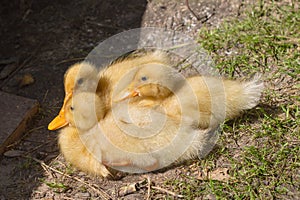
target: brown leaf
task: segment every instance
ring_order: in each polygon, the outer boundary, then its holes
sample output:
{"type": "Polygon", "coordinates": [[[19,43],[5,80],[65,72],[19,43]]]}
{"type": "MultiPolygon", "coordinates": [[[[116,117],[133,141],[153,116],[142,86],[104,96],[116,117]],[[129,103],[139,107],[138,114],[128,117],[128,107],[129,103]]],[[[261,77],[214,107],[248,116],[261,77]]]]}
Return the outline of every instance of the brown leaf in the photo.
{"type": "Polygon", "coordinates": [[[147,179],[144,179],[144,180],[134,183],[132,183],[126,186],[121,187],[119,191],[119,196],[121,196],[121,197],[126,195],[131,194],[135,192],[140,190],[143,186],[144,188],[146,183],[147,183],[147,179]]]}
{"type": "Polygon", "coordinates": [[[126,186],[121,187],[119,191],[119,196],[121,196],[121,197],[135,192],[138,191],[138,186],[137,188],[138,183],[133,183],[131,184],[130,184],[126,186]]]}
{"type": "Polygon", "coordinates": [[[34,79],[32,75],[30,74],[24,74],[20,80],[19,85],[21,87],[23,87],[34,83],[34,79]]]}
{"type": "Polygon", "coordinates": [[[217,169],[209,173],[209,178],[213,180],[224,181],[226,181],[230,179],[230,175],[228,173],[229,169],[227,168],[217,168],[217,169]]]}

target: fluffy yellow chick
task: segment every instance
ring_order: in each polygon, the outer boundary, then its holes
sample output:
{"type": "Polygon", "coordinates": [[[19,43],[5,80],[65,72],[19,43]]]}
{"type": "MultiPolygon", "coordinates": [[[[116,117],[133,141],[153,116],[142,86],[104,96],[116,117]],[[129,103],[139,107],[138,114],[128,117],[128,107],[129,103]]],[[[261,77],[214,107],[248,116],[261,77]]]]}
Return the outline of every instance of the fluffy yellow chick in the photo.
{"type": "MultiPolygon", "coordinates": [[[[168,64],[169,62],[168,58],[163,52],[159,51],[152,52],[147,52],[143,55],[138,57],[132,57],[121,59],[113,63],[99,72],[96,66],[91,63],[87,62],[83,62],[77,63],[71,66],[66,72],[64,76],[64,82],[65,96],[62,108],[57,116],[48,126],[48,130],[54,130],[61,127],[66,124],[61,123],[64,118],[64,105],[72,96],[74,92],[84,92],[84,91],[97,93],[106,104],[108,110],[111,106],[111,98],[113,90],[116,84],[127,74],[133,70],[138,66],[149,63],[161,63],[168,64]]],[[[125,77],[129,80],[131,80],[129,76],[125,77]]]]}
{"type": "Polygon", "coordinates": [[[60,149],[66,160],[73,164],[77,168],[90,174],[95,175],[106,177],[111,175],[107,168],[102,164],[101,160],[97,160],[97,158],[87,149],[85,144],[80,137],[80,133],[77,127],[80,127],[80,131],[88,130],[97,124],[98,120],[103,117],[103,111],[104,105],[102,105],[98,98],[93,99],[91,98],[85,98],[82,100],[86,101],[82,104],[78,96],[77,100],[73,101],[73,94],[72,97],[66,100],[63,108],[65,113],[57,119],[56,124],[59,128],[64,127],[60,132],[58,141],[60,149]],[[72,112],[76,109],[77,111],[76,120],[76,124],[72,112]],[[93,106],[97,103],[97,107],[93,106]],[[99,116],[95,115],[98,114],[99,116]]]}
{"type": "Polygon", "coordinates": [[[140,67],[136,72],[132,81],[128,86],[113,99],[117,102],[129,98],[139,101],[147,99],[151,99],[153,103],[152,106],[160,106],[164,107],[167,115],[176,118],[187,115],[196,119],[195,110],[199,112],[198,124],[200,128],[214,127],[223,122],[225,118],[230,119],[238,115],[244,110],[252,108],[257,105],[263,88],[263,83],[259,81],[258,77],[254,78],[252,81],[244,82],[222,79],[217,77],[211,77],[197,76],[186,78],[186,79],[175,72],[172,68],[158,65],[146,65],[140,67]]]}
{"type": "Polygon", "coordinates": [[[80,136],[76,127],[68,126],[67,126],[62,129],[61,129],[58,140],[60,149],[66,160],[79,169],[92,175],[107,177],[112,176],[109,170],[103,165],[101,161],[97,160],[86,147],[82,142],[80,138],[80,136]]]}
{"type": "Polygon", "coordinates": [[[99,82],[97,92],[103,101],[107,102],[107,106],[111,106],[111,100],[114,90],[120,91],[126,87],[130,82],[133,78],[135,72],[138,68],[138,66],[149,64],[169,65],[169,59],[166,54],[161,51],[156,51],[152,52],[147,52],[141,56],[135,57],[131,57],[118,60],[109,66],[99,71],[99,82]]]}
{"type": "MultiPolygon", "coordinates": [[[[203,157],[210,151],[214,144],[215,140],[215,128],[201,129],[195,126],[194,119],[188,115],[180,113],[174,118],[168,117],[164,112],[166,108],[162,107],[153,109],[145,104],[159,104],[160,101],[153,97],[150,101],[136,101],[129,102],[129,106],[124,102],[120,102],[111,104],[111,99],[114,92],[117,93],[125,88],[135,76],[136,72],[138,66],[153,66],[158,65],[164,67],[168,64],[168,60],[164,54],[160,52],[154,52],[141,57],[126,59],[115,63],[101,71],[100,74],[94,73],[95,68],[90,66],[92,70],[83,71],[81,76],[78,76],[78,70],[81,64],[71,67],[65,76],[65,85],[66,97],[62,108],[58,116],[49,125],[49,129],[53,130],[64,127],[61,132],[59,138],[59,142],[62,153],[68,160],[80,169],[90,173],[105,176],[109,174],[104,165],[110,166],[117,169],[130,172],[142,172],[155,170],[166,166],[172,163],[176,160],[180,161],[196,157],[203,157]],[[99,78],[96,93],[92,91],[94,88],[95,80],[99,78]],[[153,133],[161,133],[154,137],[150,137],[153,133]],[[130,116],[126,115],[128,110],[122,110],[128,107],[130,116]],[[82,161],[89,161],[84,167],[82,161]],[[128,73],[130,76],[123,76],[128,73]],[[91,78],[86,79],[84,78],[91,76],[91,78]],[[76,159],[77,156],[81,158],[76,159]]],[[[192,96],[191,89],[189,95],[187,92],[181,93],[187,97],[192,96]]],[[[178,88],[181,84],[176,82],[172,87],[178,88]]],[[[199,115],[198,111],[194,109],[195,116],[199,115]]],[[[192,98],[185,98],[185,101],[190,101],[192,98]]],[[[160,93],[165,88],[160,88],[160,93]]],[[[81,68],[82,69],[89,69],[89,67],[81,68]]]]}
{"type": "Polygon", "coordinates": [[[48,125],[48,129],[50,130],[54,130],[64,126],[67,122],[62,123],[63,121],[65,112],[64,107],[65,103],[71,98],[74,92],[79,92],[86,91],[95,92],[97,89],[99,80],[98,75],[98,71],[95,66],[90,63],[86,62],[81,62],[73,65],[69,68],[65,74],[64,79],[65,96],[64,99],[62,108],[60,112],[56,118],[52,120],[52,122],[48,125]]]}
{"type": "Polygon", "coordinates": [[[150,109],[142,109],[134,105],[129,105],[131,115],[127,118],[121,118],[124,113],[123,107],[127,109],[128,105],[118,105],[109,112],[104,115],[104,104],[95,93],[82,92],[74,95],[65,105],[65,120],[70,126],[62,129],[59,138],[59,143],[63,154],[65,158],[80,169],[95,174],[99,174],[106,177],[108,174],[103,165],[111,167],[118,170],[129,172],[144,172],[156,170],[169,165],[175,162],[205,155],[213,146],[212,140],[214,135],[214,130],[200,130],[192,125],[189,120],[177,121],[173,120],[158,112],[146,112],[150,109]],[[148,120],[144,117],[146,114],[149,118],[148,120]],[[81,161],[89,161],[84,163],[81,161]]]}

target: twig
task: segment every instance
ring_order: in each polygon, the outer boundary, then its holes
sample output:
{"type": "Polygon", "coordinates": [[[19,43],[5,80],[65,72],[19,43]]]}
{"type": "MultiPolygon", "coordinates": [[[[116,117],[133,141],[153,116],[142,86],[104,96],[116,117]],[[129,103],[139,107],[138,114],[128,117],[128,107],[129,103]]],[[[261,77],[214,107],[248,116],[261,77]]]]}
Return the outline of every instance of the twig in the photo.
{"type": "Polygon", "coordinates": [[[75,61],[79,61],[80,59],[80,61],[86,59],[84,57],[80,57],[78,58],[74,58],[63,60],[55,64],[55,66],[59,66],[58,65],[66,63],[75,61]]]}
{"type": "Polygon", "coordinates": [[[177,194],[176,193],[163,188],[156,186],[152,186],[152,188],[166,193],[171,195],[175,197],[181,198],[185,197],[183,195],[177,194]]]}
{"type": "Polygon", "coordinates": [[[192,14],[195,18],[196,16],[196,19],[200,21],[202,19],[206,17],[200,17],[191,9],[189,5],[189,1],[187,0],[186,1],[186,5],[188,9],[192,14]]]}
{"type": "Polygon", "coordinates": [[[48,88],[43,98],[42,103],[44,103],[48,94],[49,91],[48,88]]]}
{"type": "Polygon", "coordinates": [[[41,129],[45,127],[44,125],[37,127],[29,130],[26,134],[28,134],[41,129]]]}
{"type": "MultiPolygon", "coordinates": [[[[53,173],[54,172],[51,173],[49,169],[43,165],[40,166],[45,170],[43,171],[46,171],[51,178],[54,178],[53,173]]],[[[55,177],[56,177],[56,176],[55,175],[55,177]]]]}
{"type": "Polygon", "coordinates": [[[189,1],[187,0],[186,1],[186,5],[188,9],[195,18],[199,21],[201,21],[201,23],[204,23],[210,19],[214,14],[214,11],[211,15],[207,15],[207,14],[201,17],[196,14],[190,7],[189,5],[189,1]]]}
{"type": "Polygon", "coordinates": [[[151,186],[151,181],[149,176],[147,176],[148,187],[147,196],[147,200],[151,199],[150,198],[151,186]]]}
{"type": "MultiPolygon", "coordinates": [[[[29,132],[25,132],[25,134],[17,141],[7,146],[7,148],[11,148],[16,145],[20,143],[23,139],[27,137],[28,135],[29,134],[34,131],[44,128],[44,126],[39,126],[41,127],[34,128],[28,131],[29,132]]],[[[35,141],[30,141],[33,142],[37,142],[35,141]]]]}
{"type": "Polygon", "coordinates": [[[107,28],[120,30],[124,31],[127,29],[120,27],[107,24],[99,23],[91,21],[85,21],[88,23],[94,25],[96,25],[102,28],[107,28]]]}
{"type": "Polygon", "coordinates": [[[43,168],[47,168],[48,170],[52,170],[52,171],[57,173],[61,175],[71,179],[79,182],[87,186],[96,192],[102,197],[100,198],[107,199],[112,199],[112,197],[111,197],[105,192],[99,189],[98,189],[91,185],[85,182],[78,178],[74,177],[73,177],[58,170],[44,163],[43,161],[33,157],[27,156],[24,157],[32,159],[36,162],[40,164],[43,168]]]}
{"type": "Polygon", "coordinates": [[[33,152],[37,150],[45,145],[46,145],[52,142],[53,141],[49,141],[47,142],[46,142],[37,146],[34,148],[28,151],[24,154],[25,156],[28,155],[28,154],[33,152]]]}
{"type": "Polygon", "coordinates": [[[118,199],[119,198],[117,186],[115,183],[114,188],[114,199],[118,199]]]}

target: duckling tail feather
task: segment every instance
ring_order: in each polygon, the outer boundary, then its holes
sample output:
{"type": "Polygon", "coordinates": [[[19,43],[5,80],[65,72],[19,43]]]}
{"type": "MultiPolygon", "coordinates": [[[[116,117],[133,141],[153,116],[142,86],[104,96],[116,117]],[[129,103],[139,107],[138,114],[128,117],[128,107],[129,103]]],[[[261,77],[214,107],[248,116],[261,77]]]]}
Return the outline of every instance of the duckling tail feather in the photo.
{"type": "Polygon", "coordinates": [[[235,117],[239,114],[244,110],[250,109],[256,106],[259,102],[264,86],[263,82],[261,80],[261,75],[257,74],[252,79],[252,80],[244,82],[225,80],[224,83],[225,90],[226,96],[226,117],[227,119],[231,119],[235,117]]]}

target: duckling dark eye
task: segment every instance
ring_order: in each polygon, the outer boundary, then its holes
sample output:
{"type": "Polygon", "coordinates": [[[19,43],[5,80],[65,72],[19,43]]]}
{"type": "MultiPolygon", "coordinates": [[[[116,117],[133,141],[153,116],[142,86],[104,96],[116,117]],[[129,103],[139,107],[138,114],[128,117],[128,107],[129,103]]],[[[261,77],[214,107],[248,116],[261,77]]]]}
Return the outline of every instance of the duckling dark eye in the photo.
{"type": "Polygon", "coordinates": [[[145,76],[141,77],[142,82],[143,81],[146,81],[148,78],[145,76]]]}
{"type": "Polygon", "coordinates": [[[75,108],[71,106],[70,108],[73,112],[74,109],[75,108]]]}
{"type": "Polygon", "coordinates": [[[81,85],[83,82],[83,78],[81,78],[77,80],[78,85],[81,85]]]}

